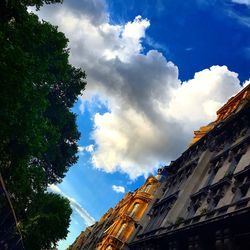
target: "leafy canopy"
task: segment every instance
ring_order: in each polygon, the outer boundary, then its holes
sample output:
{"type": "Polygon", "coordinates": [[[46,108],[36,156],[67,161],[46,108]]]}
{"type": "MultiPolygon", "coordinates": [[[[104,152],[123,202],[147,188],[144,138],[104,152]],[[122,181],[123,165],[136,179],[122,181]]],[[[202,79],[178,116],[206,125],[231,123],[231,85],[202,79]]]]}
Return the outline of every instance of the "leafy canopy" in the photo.
{"type": "MultiPolygon", "coordinates": [[[[28,225],[33,225],[34,217],[37,224],[37,231],[42,230],[45,224],[49,224],[51,217],[46,220],[37,219],[42,217],[39,209],[31,210],[40,202],[52,204],[62,199],[46,193],[48,184],[57,183],[61,181],[70,167],[77,161],[77,144],[80,134],[76,126],[76,115],[70,109],[86,86],[85,73],[69,64],[68,60],[69,52],[67,45],[68,41],[62,32],[58,31],[56,27],[44,21],[40,21],[36,15],[27,12],[27,5],[35,6],[39,9],[44,3],[62,2],[58,0],[2,0],[0,4],[0,44],[1,48],[0,57],[0,121],[1,125],[0,136],[0,171],[11,195],[18,218],[24,223],[23,227],[27,232],[31,232],[28,225]],[[44,225],[40,224],[43,220],[44,225]]],[[[50,242],[55,243],[58,239],[66,236],[65,228],[62,228],[63,233],[53,231],[50,242]]],[[[27,240],[36,237],[29,237],[29,233],[25,233],[27,240]]],[[[50,244],[44,240],[38,244],[50,244]]],[[[68,204],[63,207],[67,210],[68,204]]],[[[68,212],[66,218],[69,218],[68,212]]]]}
{"type": "Polygon", "coordinates": [[[69,205],[69,201],[57,194],[49,193],[45,193],[37,198],[33,206],[29,211],[28,218],[29,216],[29,221],[23,225],[22,232],[23,230],[23,235],[26,239],[26,249],[48,249],[51,247],[51,243],[56,246],[57,241],[66,236],[68,232],[67,228],[70,222],[70,216],[72,211],[69,205]]]}

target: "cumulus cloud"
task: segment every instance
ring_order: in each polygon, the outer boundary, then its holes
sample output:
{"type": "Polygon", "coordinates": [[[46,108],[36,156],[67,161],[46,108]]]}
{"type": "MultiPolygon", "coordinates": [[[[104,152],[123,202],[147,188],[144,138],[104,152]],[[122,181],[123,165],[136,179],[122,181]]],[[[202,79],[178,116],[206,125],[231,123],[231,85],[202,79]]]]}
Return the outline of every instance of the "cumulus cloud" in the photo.
{"type": "MultiPolygon", "coordinates": [[[[142,174],[146,175],[154,169],[161,162],[168,162],[176,157],[180,152],[184,150],[190,141],[192,136],[192,132],[200,127],[214,120],[216,116],[216,111],[227,99],[240,90],[239,80],[236,73],[229,71],[226,67],[214,66],[209,69],[204,70],[195,74],[194,78],[186,82],[181,83],[178,79],[177,70],[175,66],[164,61],[165,68],[158,73],[156,69],[153,69],[150,76],[150,69],[144,66],[139,70],[137,67],[136,72],[141,72],[135,81],[132,80],[133,76],[131,74],[126,77],[126,90],[122,91],[119,100],[113,101],[110,106],[111,111],[101,115],[96,113],[94,121],[96,126],[92,136],[98,146],[93,155],[93,164],[96,168],[104,170],[107,172],[113,172],[118,170],[127,173],[133,179],[142,174]],[[153,72],[160,78],[158,82],[153,72]],[[143,76],[143,68],[146,72],[143,76]],[[147,79],[143,77],[148,74],[147,79]],[[140,87],[141,82],[144,86],[140,87]],[[136,88],[131,90],[128,88],[136,88]]],[[[145,55],[143,60],[148,60],[149,55],[145,55]]],[[[156,59],[152,61],[156,64],[156,59]]],[[[148,65],[152,67],[153,63],[148,65]]],[[[159,69],[160,65],[155,67],[159,69]]]]}
{"type": "Polygon", "coordinates": [[[248,80],[247,80],[243,83],[243,87],[245,87],[250,84],[250,79],[248,80]]]}
{"type": "MultiPolygon", "coordinates": [[[[166,163],[176,158],[187,146],[191,140],[193,131],[213,120],[217,109],[241,88],[239,84],[238,75],[230,70],[225,66],[214,66],[196,73],[193,78],[185,82],[180,81],[178,73],[178,67],[166,59],[164,55],[156,50],[151,50],[144,54],[143,39],[147,38],[146,31],[150,26],[150,21],[140,16],[135,17],[132,21],[122,24],[111,24],[108,19],[108,15],[103,7],[101,11],[105,17],[98,22],[93,22],[90,16],[95,15],[96,10],[88,14],[84,12],[80,13],[67,6],[71,3],[65,0],[66,4],[54,10],[53,15],[48,15],[47,9],[43,9],[39,15],[58,25],[60,30],[65,32],[70,41],[70,62],[86,70],[88,77],[88,85],[81,98],[83,104],[87,99],[90,103],[98,97],[98,101],[107,106],[108,112],[101,114],[93,114],[94,128],[91,138],[95,141],[95,146],[91,152],[93,167],[108,172],[120,171],[129,175],[132,180],[141,175],[146,176],[161,164],[166,163]]],[[[92,0],[92,5],[96,2],[92,0]]]]}
{"type": "Polygon", "coordinates": [[[188,130],[191,129],[189,125],[194,126],[199,126],[201,120],[205,124],[216,119],[216,109],[217,111],[229,97],[238,92],[241,88],[237,73],[229,71],[226,66],[213,66],[209,69],[206,69],[196,73],[193,79],[181,83],[173,92],[173,94],[170,99],[170,102],[167,108],[162,111],[174,119],[175,119],[183,123],[184,128],[187,125],[188,130]]]}
{"type": "MultiPolygon", "coordinates": [[[[44,5],[44,7],[42,7],[42,11],[39,12],[39,15],[42,19],[47,20],[51,20],[51,19],[55,20],[59,18],[60,18],[61,13],[67,14],[71,14],[71,13],[78,18],[83,18],[87,20],[92,24],[95,25],[99,25],[108,21],[107,6],[106,1],[104,0],[65,0],[67,1],[63,1],[63,4],[57,3],[49,5],[44,5]]],[[[68,19],[69,23],[69,26],[74,25],[74,21],[68,19]]],[[[31,7],[29,7],[28,11],[35,11],[35,8],[31,7]]]]}
{"type": "Polygon", "coordinates": [[[74,198],[67,195],[63,192],[62,191],[59,187],[54,184],[50,184],[52,185],[49,185],[48,189],[55,193],[59,194],[67,198],[70,202],[70,204],[73,210],[74,211],[82,218],[86,226],[89,226],[95,223],[95,219],[77,202],[74,198]]]}
{"type": "Polygon", "coordinates": [[[125,188],[122,186],[112,185],[112,188],[115,192],[120,193],[125,193],[125,188]]]}

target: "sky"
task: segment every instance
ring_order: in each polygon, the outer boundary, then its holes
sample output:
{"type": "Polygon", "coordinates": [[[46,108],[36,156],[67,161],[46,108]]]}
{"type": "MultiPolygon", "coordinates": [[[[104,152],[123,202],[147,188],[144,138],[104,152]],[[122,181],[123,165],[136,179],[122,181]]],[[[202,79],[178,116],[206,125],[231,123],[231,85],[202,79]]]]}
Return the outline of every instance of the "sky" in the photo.
{"type": "Polygon", "coordinates": [[[73,210],[68,238],[59,242],[59,249],[64,249],[73,242],[82,230],[96,221],[111,207],[115,205],[128,191],[132,191],[142,185],[148,175],[154,174],[159,166],[167,165],[171,160],[175,160],[187,147],[193,137],[193,131],[215,119],[217,109],[244,86],[249,83],[250,73],[249,67],[250,59],[250,0],[125,0],[65,0],[63,4],[46,5],[37,13],[41,19],[48,21],[57,26],[69,38],[70,63],[85,70],[87,75],[87,87],[71,110],[78,115],[77,123],[81,136],[78,150],[79,162],[70,169],[62,183],[50,186],[49,190],[61,194],[69,199],[73,210]]]}

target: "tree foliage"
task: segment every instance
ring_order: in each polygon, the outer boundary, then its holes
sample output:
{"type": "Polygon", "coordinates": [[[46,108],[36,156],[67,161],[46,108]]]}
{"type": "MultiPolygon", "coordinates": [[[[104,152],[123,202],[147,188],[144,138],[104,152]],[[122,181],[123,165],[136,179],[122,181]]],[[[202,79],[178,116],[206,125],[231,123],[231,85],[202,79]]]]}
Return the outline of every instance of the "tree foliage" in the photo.
{"type": "Polygon", "coordinates": [[[25,223],[23,225],[22,231],[24,236],[26,239],[26,249],[49,249],[52,245],[56,245],[57,241],[63,238],[67,235],[68,231],[67,229],[69,225],[70,221],[69,219],[72,211],[69,205],[69,201],[57,194],[50,193],[46,193],[41,195],[35,199],[32,208],[29,210],[28,215],[29,220],[25,223]]]}
{"type": "MultiPolygon", "coordinates": [[[[44,3],[50,3],[61,2],[61,0],[2,0],[0,4],[0,44],[1,48],[0,57],[0,121],[1,125],[0,136],[0,171],[12,196],[16,212],[21,221],[30,224],[29,219],[33,218],[30,212],[36,201],[58,202],[59,198],[49,198],[49,194],[45,194],[48,184],[60,182],[68,170],[77,160],[77,141],[80,135],[76,126],[76,115],[70,111],[78,96],[86,85],[84,72],[70,65],[68,61],[69,53],[67,46],[68,41],[63,33],[59,32],[56,27],[44,21],[40,21],[36,15],[27,12],[27,5],[35,6],[39,9],[44,3]]],[[[43,225],[36,227],[42,229],[43,225]]]]}
{"type": "Polygon", "coordinates": [[[25,16],[27,12],[26,10],[27,6],[35,6],[38,11],[44,4],[62,3],[64,1],[62,0],[1,0],[0,3],[0,20],[5,21],[5,22],[10,20],[13,18],[17,19],[15,20],[20,20],[20,19],[23,15],[25,16]]]}

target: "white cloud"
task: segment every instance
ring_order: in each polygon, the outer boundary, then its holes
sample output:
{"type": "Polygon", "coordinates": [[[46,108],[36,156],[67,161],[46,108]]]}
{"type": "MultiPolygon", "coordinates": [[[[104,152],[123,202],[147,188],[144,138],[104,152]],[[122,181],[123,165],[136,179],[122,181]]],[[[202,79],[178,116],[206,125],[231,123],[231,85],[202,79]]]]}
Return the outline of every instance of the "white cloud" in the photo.
{"type": "Polygon", "coordinates": [[[241,4],[250,5],[250,0],[232,0],[232,2],[241,4]]]}
{"type": "Polygon", "coordinates": [[[250,84],[250,79],[248,80],[246,80],[243,84],[244,89],[246,86],[250,84]]]}
{"type": "Polygon", "coordinates": [[[70,202],[70,204],[73,210],[74,211],[78,214],[80,215],[80,216],[83,220],[87,227],[95,223],[95,219],[77,202],[74,198],[69,196],[62,192],[62,190],[57,186],[53,184],[52,184],[50,185],[49,185],[48,189],[55,193],[59,194],[67,198],[70,202]]]}
{"type": "Polygon", "coordinates": [[[49,187],[49,189],[53,192],[58,194],[62,194],[62,192],[60,188],[54,184],[50,184],[49,187]]]}
{"type": "Polygon", "coordinates": [[[120,186],[112,185],[112,188],[115,192],[120,193],[125,193],[125,188],[122,186],[120,186]]]}
{"type": "Polygon", "coordinates": [[[78,152],[83,152],[85,149],[86,148],[82,146],[78,146],[78,152]]]}
{"type": "MultiPolygon", "coordinates": [[[[238,11],[234,8],[228,8],[230,7],[224,9],[224,10],[228,16],[236,20],[241,24],[249,28],[250,28],[250,19],[249,15],[247,15],[242,12],[238,11]]],[[[243,3],[243,1],[238,1],[237,3],[241,4],[245,4],[245,5],[249,6],[249,3],[247,1],[243,3]]],[[[236,1],[235,2],[236,4],[236,1]]]]}
{"type": "Polygon", "coordinates": [[[197,129],[201,121],[205,124],[210,122],[216,119],[216,112],[223,104],[230,97],[241,89],[240,83],[237,74],[228,70],[227,66],[213,66],[209,69],[203,70],[195,74],[193,79],[182,83],[174,90],[168,106],[163,112],[164,112],[172,118],[177,120],[183,124],[189,131],[196,125],[197,129]]]}
{"type": "MultiPolygon", "coordinates": [[[[229,71],[226,67],[215,66],[197,73],[192,80],[183,83],[179,82],[176,72],[176,67],[170,64],[165,64],[166,68],[163,71],[163,77],[157,82],[153,73],[158,71],[155,69],[146,81],[140,73],[135,83],[131,79],[131,75],[126,79],[127,85],[127,89],[110,104],[111,111],[101,115],[96,113],[94,121],[96,126],[92,136],[98,146],[93,155],[93,164],[96,168],[101,169],[107,172],[113,172],[118,170],[129,174],[130,178],[133,179],[142,174],[146,176],[156,168],[161,161],[166,163],[177,156],[180,152],[186,148],[191,139],[193,131],[215,119],[217,110],[226,100],[241,89],[236,73],[229,71]],[[138,86],[142,81],[145,86],[141,86],[140,90],[136,95],[136,89],[130,91],[129,88],[134,88],[138,86]],[[151,87],[149,81],[154,82],[151,87]]],[[[144,68],[135,70],[143,74],[143,69],[148,73],[151,68],[143,67],[144,68]]],[[[160,73],[156,74],[159,78],[160,73]]]]}
{"type": "Polygon", "coordinates": [[[78,146],[78,151],[79,153],[83,153],[84,151],[87,152],[92,153],[94,150],[94,145],[92,144],[89,145],[84,147],[85,146],[78,146]]]}
{"type": "Polygon", "coordinates": [[[91,152],[90,153],[94,151],[94,145],[92,144],[87,146],[86,145],[85,149],[87,152],[91,152]]]}
{"type": "Polygon", "coordinates": [[[141,19],[143,18],[139,15],[137,16],[136,16],[133,22],[129,21],[124,27],[123,33],[123,37],[128,38],[129,38],[133,39],[136,43],[137,45],[138,40],[145,36],[145,30],[150,24],[149,20],[145,19],[141,19]]]}
{"type": "MultiPolygon", "coordinates": [[[[81,98],[83,104],[87,99],[90,103],[98,97],[98,101],[107,107],[109,111],[103,114],[94,114],[93,119],[95,126],[91,137],[95,142],[95,147],[90,148],[93,166],[98,169],[108,172],[120,171],[129,175],[132,180],[141,175],[146,176],[162,163],[167,163],[177,157],[191,141],[193,131],[213,120],[217,109],[241,88],[239,84],[238,75],[230,70],[225,66],[214,66],[196,73],[193,79],[185,82],[180,82],[178,74],[178,67],[167,60],[158,50],[152,50],[143,55],[142,39],[146,38],[146,29],[150,27],[150,21],[139,16],[132,21],[123,24],[115,25],[110,23],[105,8],[101,10],[102,16],[107,16],[95,23],[90,17],[97,13],[80,13],[68,7],[69,3],[53,11],[53,15],[48,15],[47,9],[43,9],[39,15],[43,18],[48,19],[53,23],[57,24],[70,40],[69,46],[71,50],[70,59],[73,64],[86,70],[88,85],[81,98]]],[[[82,151],[87,150],[80,147],[82,151]]]]}
{"type": "Polygon", "coordinates": [[[70,203],[71,206],[76,213],[78,213],[83,220],[87,227],[88,226],[89,226],[95,223],[95,219],[86,211],[87,210],[83,208],[74,198],[67,196],[65,196],[69,199],[70,203]]]}

